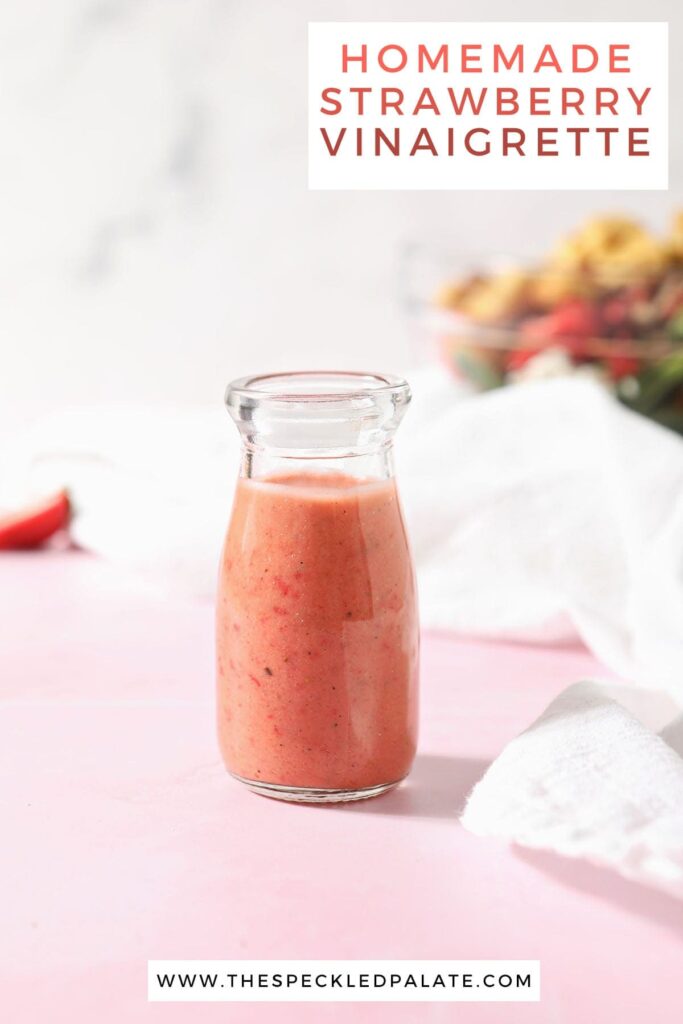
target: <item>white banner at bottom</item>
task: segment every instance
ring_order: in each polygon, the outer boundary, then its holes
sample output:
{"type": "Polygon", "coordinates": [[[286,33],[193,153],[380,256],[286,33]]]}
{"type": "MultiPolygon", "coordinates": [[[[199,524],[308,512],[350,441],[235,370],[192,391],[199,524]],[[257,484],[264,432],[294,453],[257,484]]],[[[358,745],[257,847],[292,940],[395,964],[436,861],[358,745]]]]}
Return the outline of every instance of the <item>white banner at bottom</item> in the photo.
{"type": "Polygon", "coordinates": [[[540,1002],[540,962],[535,960],[152,960],[148,962],[148,1001],[155,1002],[540,1002]]]}

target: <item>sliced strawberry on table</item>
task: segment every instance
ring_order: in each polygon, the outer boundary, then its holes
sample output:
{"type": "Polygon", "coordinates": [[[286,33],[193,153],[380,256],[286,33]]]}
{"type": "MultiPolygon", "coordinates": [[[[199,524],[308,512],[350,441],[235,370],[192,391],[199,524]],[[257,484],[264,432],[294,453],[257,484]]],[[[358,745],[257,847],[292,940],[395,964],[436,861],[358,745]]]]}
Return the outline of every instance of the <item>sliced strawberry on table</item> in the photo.
{"type": "Polygon", "coordinates": [[[12,513],[0,514],[0,550],[16,550],[37,548],[48,540],[54,535],[68,526],[71,512],[71,505],[66,491],[61,491],[38,503],[12,513]]]}

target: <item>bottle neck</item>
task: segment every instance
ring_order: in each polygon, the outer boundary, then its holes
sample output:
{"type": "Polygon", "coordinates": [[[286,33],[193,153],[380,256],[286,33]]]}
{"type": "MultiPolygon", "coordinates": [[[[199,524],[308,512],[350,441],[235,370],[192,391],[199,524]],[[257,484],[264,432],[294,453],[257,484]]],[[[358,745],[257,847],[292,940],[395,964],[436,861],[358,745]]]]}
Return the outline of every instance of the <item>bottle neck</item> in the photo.
{"type": "Polygon", "coordinates": [[[226,395],[227,407],[241,434],[243,446],[242,476],[260,478],[279,475],[335,474],[352,478],[384,480],[393,475],[391,448],[394,436],[410,399],[410,389],[405,381],[389,375],[341,372],[314,371],[244,378],[229,384],[226,395]]]}
{"type": "Polygon", "coordinates": [[[360,454],[347,454],[313,456],[309,453],[305,456],[291,454],[283,455],[278,450],[265,447],[243,446],[240,468],[240,476],[245,478],[262,479],[277,476],[294,476],[324,474],[334,474],[353,478],[359,480],[385,480],[394,476],[393,447],[392,442],[387,442],[373,451],[360,454]]]}

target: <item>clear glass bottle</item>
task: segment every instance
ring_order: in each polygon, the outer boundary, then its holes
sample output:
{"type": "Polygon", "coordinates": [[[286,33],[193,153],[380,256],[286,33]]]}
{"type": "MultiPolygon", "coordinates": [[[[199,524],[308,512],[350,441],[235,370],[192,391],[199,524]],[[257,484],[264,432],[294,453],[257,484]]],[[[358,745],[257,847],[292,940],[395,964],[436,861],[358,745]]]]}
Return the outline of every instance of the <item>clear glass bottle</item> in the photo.
{"type": "Polygon", "coordinates": [[[308,372],[244,378],[227,387],[226,404],[241,433],[243,448],[241,469],[220,568],[217,611],[218,734],[223,758],[232,775],[260,794],[287,800],[325,802],[361,799],[381,794],[399,783],[409,772],[417,746],[418,628],[414,572],[393,473],[392,448],[394,435],[410,399],[408,383],[396,377],[372,374],[308,372]]]}

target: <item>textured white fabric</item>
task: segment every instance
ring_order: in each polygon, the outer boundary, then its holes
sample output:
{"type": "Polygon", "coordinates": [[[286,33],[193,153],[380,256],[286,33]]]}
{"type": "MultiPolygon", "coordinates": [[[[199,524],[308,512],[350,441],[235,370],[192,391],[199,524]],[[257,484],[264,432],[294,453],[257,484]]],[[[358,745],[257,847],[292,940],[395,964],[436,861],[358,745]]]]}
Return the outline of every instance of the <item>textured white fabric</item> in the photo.
{"type": "Polygon", "coordinates": [[[683,717],[657,735],[611,696],[608,688],[584,681],[567,688],[527,730],[509,743],[471,793],[461,820],[465,827],[479,836],[492,836],[609,866],[628,877],[654,885],[683,898],[683,751],[680,732],[683,717]]]}
{"type": "Polygon", "coordinates": [[[430,393],[438,388],[436,382],[417,395],[414,419],[407,420],[399,454],[400,479],[419,573],[422,620],[427,625],[474,633],[534,640],[562,639],[576,632],[604,663],[625,679],[683,694],[683,440],[617,405],[599,386],[587,380],[563,379],[491,392],[472,401],[431,404],[430,393]]]}

